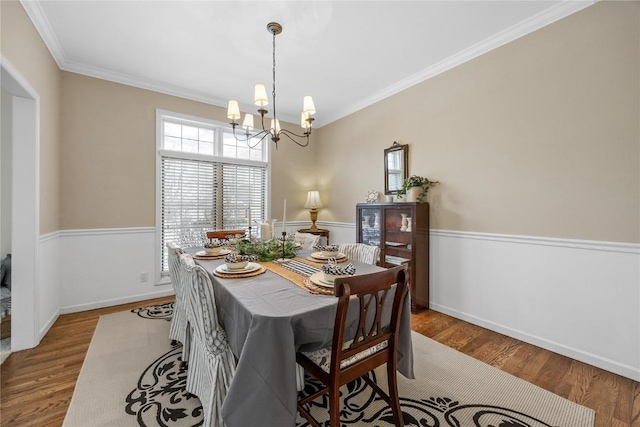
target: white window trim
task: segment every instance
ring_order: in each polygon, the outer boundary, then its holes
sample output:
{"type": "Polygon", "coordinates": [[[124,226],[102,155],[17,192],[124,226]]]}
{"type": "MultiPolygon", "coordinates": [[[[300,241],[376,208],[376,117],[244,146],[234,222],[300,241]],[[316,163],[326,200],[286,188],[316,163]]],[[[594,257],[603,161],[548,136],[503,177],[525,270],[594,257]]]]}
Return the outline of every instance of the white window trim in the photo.
{"type": "MultiPolygon", "coordinates": [[[[155,193],[156,197],[155,210],[155,254],[154,261],[156,266],[155,281],[156,286],[171,284],[168,274],[162,274],[162,268],[157,266],[157,260],[161,258],[162,251],[161,247],[162,241],[162,208],[161,204],[162,196],[162,155],[184,158],[194,160],[204,160],[216,162],[249,166],[266,166],[266,188],[265,193],[266,203],[266,217],[271,219],[271,165],[272,145],[269,140],[264,140],[266,160],[262,161],[256,161],[241,159],[231,159],[227,157],[202,155],[202,154],[178,152],[161,148],[163,143],[162,138],[163,133],[162,126],[164,118],[173,119],[198,125],[203,123],[218,127],[229,127],[229,124],[213,120],[160,109],[156,109],[156,144],[155,148],[156,168],[156,174],[155,178],[156,186],[155,193]]],[[[214,143],[214,154],[218,149],[214,143]]]]}

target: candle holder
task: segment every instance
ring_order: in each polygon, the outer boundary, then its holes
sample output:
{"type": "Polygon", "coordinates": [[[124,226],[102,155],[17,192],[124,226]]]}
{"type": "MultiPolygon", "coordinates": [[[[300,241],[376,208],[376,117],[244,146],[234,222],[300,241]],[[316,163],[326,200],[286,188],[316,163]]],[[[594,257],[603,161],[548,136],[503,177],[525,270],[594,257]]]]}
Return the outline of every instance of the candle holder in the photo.
{"type": "Polygon", "coordinates": [[[290,261],[286,258],[285,257],[285,248],[287,237],[286,238],[287,234],[286,231],[283,231],[281,241],[282,239],[282,258],[277,261],[282,262],[287,262],[290,261]]]}

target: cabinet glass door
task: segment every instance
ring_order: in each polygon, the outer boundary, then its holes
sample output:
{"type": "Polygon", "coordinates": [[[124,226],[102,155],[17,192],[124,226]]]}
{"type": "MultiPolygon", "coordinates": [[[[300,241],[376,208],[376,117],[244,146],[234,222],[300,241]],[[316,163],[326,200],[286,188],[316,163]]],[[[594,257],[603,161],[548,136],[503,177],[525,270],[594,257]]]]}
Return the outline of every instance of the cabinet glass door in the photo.
{"type": "Polygon", "coordinates": [[[385,252],[385,262],[389,265],[399,265],[410,262],[411,258],[412,227],[413,226],[412,209],[408,208],[398,207],[389,208],[385,212],[385,222],[384,226],[385,232],[385,240],[384,244],[385,252]]]}
{"type": "Polygon", "coordinates": [[[360,210],[361,233],[360,240],[363,243],[374,246],[380,246],[381,226],[381,208],[364,208],[360,210]]]}

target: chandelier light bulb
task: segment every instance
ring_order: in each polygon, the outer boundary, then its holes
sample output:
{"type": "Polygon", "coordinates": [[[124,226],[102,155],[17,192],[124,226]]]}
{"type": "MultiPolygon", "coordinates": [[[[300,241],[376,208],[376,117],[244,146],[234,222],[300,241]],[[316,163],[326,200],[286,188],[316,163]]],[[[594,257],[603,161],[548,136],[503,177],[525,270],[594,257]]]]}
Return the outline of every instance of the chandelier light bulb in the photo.
{"type": "Polygon", "coordinates": [[[272,133],[276,134],[280,133],[281,129],[280,124],[278,119],[275,119],[275,127],[274,124],[274,119],[271,119],[271,125],[270,130],[271,128],[272,133]]]}
{"type": "Polygon", "coordinates": [[[306,113],[302,112],[301,115],[301,127],[304,129],[309,129],[311,126],[308,120],[308,116],[306,113]]]}

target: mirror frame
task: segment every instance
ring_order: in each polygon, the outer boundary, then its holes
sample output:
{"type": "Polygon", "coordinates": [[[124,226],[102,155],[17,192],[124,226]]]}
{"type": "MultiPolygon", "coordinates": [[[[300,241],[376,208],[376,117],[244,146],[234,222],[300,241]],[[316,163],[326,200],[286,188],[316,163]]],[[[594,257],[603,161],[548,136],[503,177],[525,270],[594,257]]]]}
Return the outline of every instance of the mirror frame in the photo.
{"type": "Polygon", "coordinates": [[[395,140],[392,146],[384,150],[384,169],[385,191],[385,195],[397,194],[397,190],[389,190],[389,179],[388,160],[388,156],[392,153],[398,151],[402,151],[403,169],[403,181],[409,177],[408,170],[408,154],[409,148],[408,144],[403,145],[399,143],[395,140]]]}

